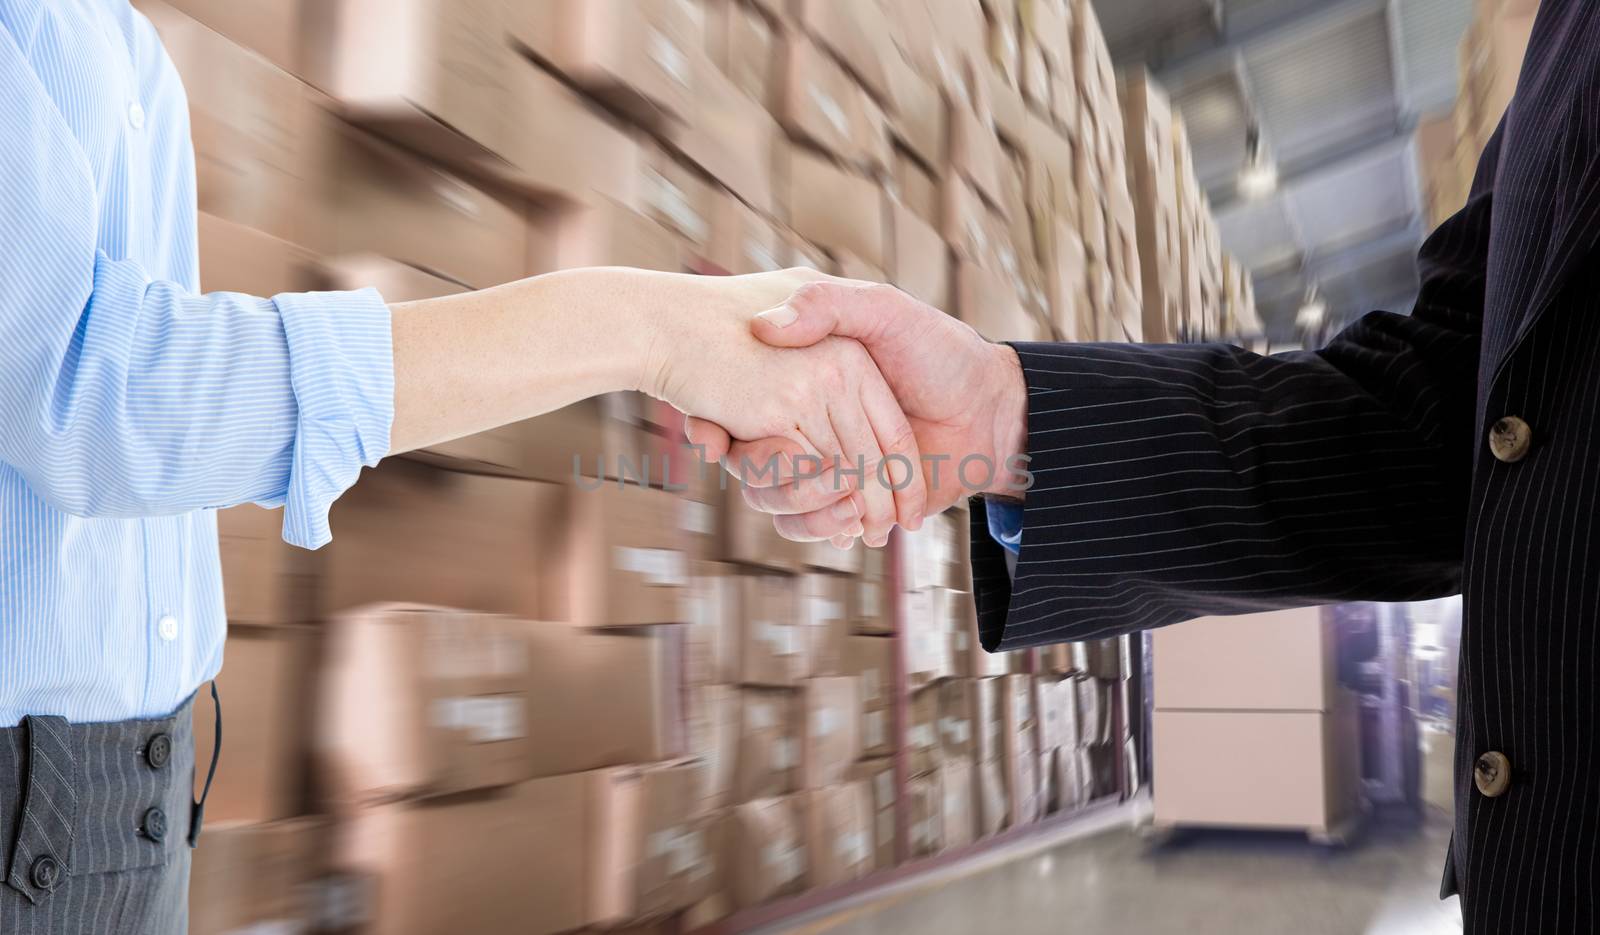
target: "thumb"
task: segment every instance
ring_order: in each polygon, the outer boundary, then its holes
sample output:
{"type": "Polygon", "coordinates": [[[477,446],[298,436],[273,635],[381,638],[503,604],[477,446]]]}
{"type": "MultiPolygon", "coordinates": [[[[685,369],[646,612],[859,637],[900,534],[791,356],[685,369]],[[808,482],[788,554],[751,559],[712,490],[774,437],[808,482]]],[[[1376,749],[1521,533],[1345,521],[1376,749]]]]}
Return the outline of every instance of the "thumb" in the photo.
{"type": "Polygon", "coordinates": [[[804,347],[812,345],[830,335],[850,337],[869,345],[880,333],[884,319],[883,313],[893,287],[876,283],[845,281],[813,281],[800,286],[784,304],[756,315],[752,320],[752,331],[759,340],[775,347],[804,347]]]}

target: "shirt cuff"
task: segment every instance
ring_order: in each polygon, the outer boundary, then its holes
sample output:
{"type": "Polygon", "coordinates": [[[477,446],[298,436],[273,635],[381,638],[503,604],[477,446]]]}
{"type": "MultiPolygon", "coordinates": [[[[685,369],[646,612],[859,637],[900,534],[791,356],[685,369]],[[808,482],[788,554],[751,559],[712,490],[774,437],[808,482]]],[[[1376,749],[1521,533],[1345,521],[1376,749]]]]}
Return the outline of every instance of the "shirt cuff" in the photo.
{"type": "Polygon", "coordinates": [[[387,304],[374,289],[350,292],[290,293],[274,297],[286,334],[292,387],[297,405],[297,423],[284,508],[283,537],[290,544],[316,550],[332,539],[327,515],[333,502],[356,481],[362,467],[373,467],[388,452],[394,411],[394,384],[391,318],[387,304]]]}
{"type": "Polygon", "coordinates": [[[987,507],[987,523],[990,536],[1008,552],[1014,556],[1020,553],[1023,523],[1023,509],[1020,504],[991,499],[986,501],[987,507]]]}

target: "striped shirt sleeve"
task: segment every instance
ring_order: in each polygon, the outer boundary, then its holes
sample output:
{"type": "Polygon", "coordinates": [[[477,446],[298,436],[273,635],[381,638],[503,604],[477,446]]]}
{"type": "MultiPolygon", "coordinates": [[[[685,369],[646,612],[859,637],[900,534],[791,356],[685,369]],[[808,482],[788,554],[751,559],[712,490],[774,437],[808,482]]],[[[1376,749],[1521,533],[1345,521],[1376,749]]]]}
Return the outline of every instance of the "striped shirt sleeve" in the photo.
{"type": "Polygon", "coordinates": [[[1423,285],[1411,316],[1372,312],[1319,351],[1263,356],[1223,345],[1183,346],[1016,344],[1029,390],[1028,441],[1034,485],[1026,494],[1015,576],[1008,576],[1003,548],[988,535],[990,504],[972,503],[972,562],[982,644],[991,651],[1104,637],[1208,615],[1355,600],[1406,601],[1454,593],[1459,589],[1475,417],[1474,409],[1493,178],[1500,133],[1490,142],[1468,205],[1427,240],[1419,257],[1423,285]]]}
{"type": "Polygon", "coordinates": [[[389,311],[373,291],[260,298],[234,294],[195,295],[175,283],[154,280],[136,263],[111,257],[97,247],[98,190],[87,154],[8,30],[0,30],[0,136],[16,145],[0,146],[0,225],[7,233],[7,248],[0,251],[0,460],[17,469],[37,494],[65,512],[81,516],[132,517],[167,515],[252,501],[285,507],[285,538],[311,548],[328,541],[327,509],[360,472],[387,452],[394,405],[389,311]]]}

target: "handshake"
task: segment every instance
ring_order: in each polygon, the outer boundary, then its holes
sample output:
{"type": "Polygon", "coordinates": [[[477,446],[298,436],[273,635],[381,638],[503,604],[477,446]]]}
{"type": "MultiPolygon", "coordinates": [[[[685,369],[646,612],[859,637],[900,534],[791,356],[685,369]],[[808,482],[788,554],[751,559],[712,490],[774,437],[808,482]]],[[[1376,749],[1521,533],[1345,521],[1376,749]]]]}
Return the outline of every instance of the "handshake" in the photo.
{"type": "Polygon", "coordinates": [[[735,277],[696,277],[654,323],[639,388],[685,411],[689,441],[740,479],[748,504],[774,516],[778,533],[792,540],[882,546],[896,523],[911,530],[968,495],[988,494],[1020,498],[1031,480],[1026,470],[1027,392],[1017,354],[1009,347],[989,343],[968,325],[889,286],[846,280],[800,269],[735,277]]]}

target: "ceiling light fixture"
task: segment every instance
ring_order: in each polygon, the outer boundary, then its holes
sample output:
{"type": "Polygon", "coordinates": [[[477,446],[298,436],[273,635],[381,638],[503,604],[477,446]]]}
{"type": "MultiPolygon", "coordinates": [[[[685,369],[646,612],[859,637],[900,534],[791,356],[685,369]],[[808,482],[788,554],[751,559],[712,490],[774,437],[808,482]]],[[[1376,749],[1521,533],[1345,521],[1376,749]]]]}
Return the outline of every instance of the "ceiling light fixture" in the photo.
{"type": "Polygon", "coordinates": [[[1238,177],[1239,191],[1248,199],[1260,199],[1276,191],[1279,181],[1279,170],[1268,153],[1262,139],[1260,126],[1252,121],[1247,131],[1247,160],[1238,177]]]}
{"type": "Polygon", "coordinates": [[[1327,303],[1321,296],[1317,285],[1313,283],[1307,290],[1306,297],[1296,317],[1296,325],[1303,330],[1310,331],[1320,328],[1326,320],[1328,311],[1327,303]]]}

